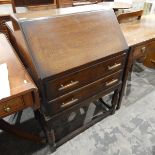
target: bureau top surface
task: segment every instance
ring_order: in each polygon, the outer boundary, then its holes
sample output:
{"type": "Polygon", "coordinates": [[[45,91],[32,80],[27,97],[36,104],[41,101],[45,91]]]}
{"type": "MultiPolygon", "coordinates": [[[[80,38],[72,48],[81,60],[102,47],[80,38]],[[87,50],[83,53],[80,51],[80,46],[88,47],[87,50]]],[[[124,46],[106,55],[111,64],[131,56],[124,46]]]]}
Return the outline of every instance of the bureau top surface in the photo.
{"type": "Polygon", "coordinates": [[[155,13],[153,14],[145,15],[144,14],[140,20],[136,20],[123,23],[120,24],[122,30],[126,40],[128,44],[128,46],[133,46],[143,42],[148,41],[152,39],[155,39],[155,13]]]}
{"type": "Polygon", "coordinates": [[[26,42],[30,55],[35,66],[38,74],[41,79],[55,75],[74,68],[79,67],[83,65],[91,63],[122,51],[128,48],[125,40],[118,23],[114,13],[112,10],[103,10],[96,11],[88,11],[80,13],[64,15],[55,16],[48,18],[44,19],[24,21],[20,23],[21,28],[24,34],[26,42]]]}
{"type": "Polygon", "coordinates": [[[22,64],[18,57],[11,46],[6,38],[3,34],[0,34],[0,79],[4,81],[0,81],[0,83],[3,85],[0,85],[0,102],[6,100],[10,99],[13,97],[25,94],[26,93],[37,89],[35,85],[31,79],[29,75],[22,64]]]}

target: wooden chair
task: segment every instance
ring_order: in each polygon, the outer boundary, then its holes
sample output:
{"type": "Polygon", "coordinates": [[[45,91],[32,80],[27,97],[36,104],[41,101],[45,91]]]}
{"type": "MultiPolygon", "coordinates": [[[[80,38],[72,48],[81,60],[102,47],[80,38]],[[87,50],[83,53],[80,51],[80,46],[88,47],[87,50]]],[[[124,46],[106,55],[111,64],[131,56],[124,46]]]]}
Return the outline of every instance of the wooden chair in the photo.
{"type": "Polygon", "coordinates": [[[128,20],[132,19],[136,19],[135,18],[139,20],[141,17],[143,13],[143,10],[139,10],[139,11],[130,12],[121,14],[117,16],[118,22],[121,23],[128,20]]]}

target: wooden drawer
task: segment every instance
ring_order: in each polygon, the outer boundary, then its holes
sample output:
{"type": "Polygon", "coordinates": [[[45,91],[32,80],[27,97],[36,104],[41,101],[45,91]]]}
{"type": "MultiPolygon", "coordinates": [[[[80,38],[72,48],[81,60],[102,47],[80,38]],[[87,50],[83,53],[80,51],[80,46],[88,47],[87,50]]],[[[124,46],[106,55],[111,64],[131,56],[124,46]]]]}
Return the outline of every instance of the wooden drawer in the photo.
{"type": "Polygon", "coordinates": [[[69,92],[81,87],[97,80],[103,77],[113,73],[123,68],[125,60],[125,54],[118,57],[113,58],[107,61],[94,65],[90,67],[71,74],[70,74],[58,79],[50,81],[47,82],[45,86],[46,92],[46,97],[48,100],[49,101],[55,98],[63,95],[69,92]]]}
{"type": "Polygon", "coordinates": [[[71,0],[59,0],[59,7],[69,7],[73,6],[73,1],[71,0]]]}
{"type": "Polygon", "coordinates": [[[147,44],[143,44],[143,45],[136,46],[133,50],[133,60],[138,59],[145,58],[146,54],[147,46],[147,44]]]}
{"type": "Polygon", "coordinates": [[[155,41],[153,41],[148,44],[146,57],[144,61],[144,65],[150,68],[154,68],[155,70],[155,41]]]}
{"type": "Polygon", "coordinates": [[[25,107],[25,105],[22,97],[19,97],[12,99],[8,101],[0,103],[0,115],[1,117],[9,115],[20,110],[24,107],[25,107]]]}
{"type": "Polygon", "coordinates": [[[119,83],[120,83],[122,76],[122,70],[111,75],[101,79],[86,86],[81,88],[76,91],[74,91],[64,96],[58,98],[49,102],[50,105],[51,103],[50,109],[51,110],[49,110],[51,114],[56,114],[58,112],[62,111],[67,108],[82,101],[83,101],[88,98],[94,95],[95,95],[103,90],[105,90],[112,87],[113,86],[118,84],[119,83]]]}

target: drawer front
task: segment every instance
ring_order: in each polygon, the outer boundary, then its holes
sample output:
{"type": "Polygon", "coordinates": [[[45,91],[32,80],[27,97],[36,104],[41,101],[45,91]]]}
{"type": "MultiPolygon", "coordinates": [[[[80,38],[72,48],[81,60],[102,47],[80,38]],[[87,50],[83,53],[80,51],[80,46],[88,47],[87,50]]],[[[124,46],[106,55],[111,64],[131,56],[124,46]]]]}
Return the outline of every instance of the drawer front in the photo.
{"type": "Polygon", "coordinates": [[[73,6],[73,1],[71,0],[59,0],[59,7],[69,7],[73,6]]]}
{"type": "Polygon", "coordinates": [[[103,90],[107,89],[111,87],[120,83],[122,76],[122,71],[118,71],[110,76],[108,76],[90,84],[77,90],[77,91],[72,92],[64,96],[58,98],[49,102],[51,108],[50,109],[50,113],[53,114],[57,113],[58,112],[62,111],[67,108],[72,106],[73,105],[83,101],[88,98],[94,95],[95,95],[103,90]]]}
{"type": "Polygon", "coordinates": [[[25,106],[23,100],[23,98],[21,97],[17,97],[19,98],[15,98],[5,102],[0,103],[0,115],[1,117],[10,115],[11,114],[20,110],[25,106]]]}
{"type": "Polygon", "coordinates": [[[135,59],[139,59],[143,58],[143,60],[146,56],[147,44],[143,44],[143,45],[138,46],[133,49],[133,57],[134,61],[135,59]]]}
{"type": "Polygon", "coordinates": [[[155,69],[155,41],[153,41],[149,43],[147,49],[146,59],[144,61],[144,65],[150,68],[151,68],[155,69]]]}
{"type": "Polygon", "coordinates": [[[46,97],[48,100],[49,101],[55,98],[63,95],[69,92],[81,87],[97,80],[103,77],[113,73],[119,70],[124,67],[125,58],[125,54],[118,57],[116,57],[107,61],[105,61],[103,62],[90,67],[79,71],[55,80],[47,82],[45,86],[46,86],[46,97]]]}

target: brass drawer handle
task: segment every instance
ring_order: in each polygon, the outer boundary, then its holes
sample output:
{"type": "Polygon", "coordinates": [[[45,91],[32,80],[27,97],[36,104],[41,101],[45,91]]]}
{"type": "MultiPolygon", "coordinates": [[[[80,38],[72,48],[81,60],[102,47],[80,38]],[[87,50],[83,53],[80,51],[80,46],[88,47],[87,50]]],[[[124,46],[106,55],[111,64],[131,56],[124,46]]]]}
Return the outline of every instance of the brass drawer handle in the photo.
{"type": "Polygon", "coordinates": [[[142,53],[145,54],[146,48],[147,47],[142,47],[141,50],[142,53]]]}
{"type": "Polygon", "coordinates": [[[11,110],[11,108],[7,106],[4,106],[3,108],[5,112],[10,112],[11,110]]]}
{"type": "Polygon", "coordinates": [[[79,83],[79,81],[71,81],[69,84],[65,85],[61,85],[61,86],[58,90],[60,91],[66,89],[75,85],[79,83]]]}
{"type": "Polygon", "coordinates": [[[151,59],[150,58],[151,63],[155,64],[155,60],[151,59]]]}
{"type": "Polygon", "coordinates": [[[106,86],[110,86],[119,81],[117,80],[119,79],[115,79],[109,82],[106,82],[106,86]]]}
{"type": "Polygon", "coordinates": [[[68,106],[78,101],[78,99],[76,99],[72,98],[71,101],[70,101],[66,103],[62,103],[61,108],[67,107],[68,106]]]}
{"type": "Polygon", "coordinates": [[[111,70],[116,68],[122,65],[120,64],[122,63],[116,63],[112,66],[108,66],[108,70],[111,70]]]}

